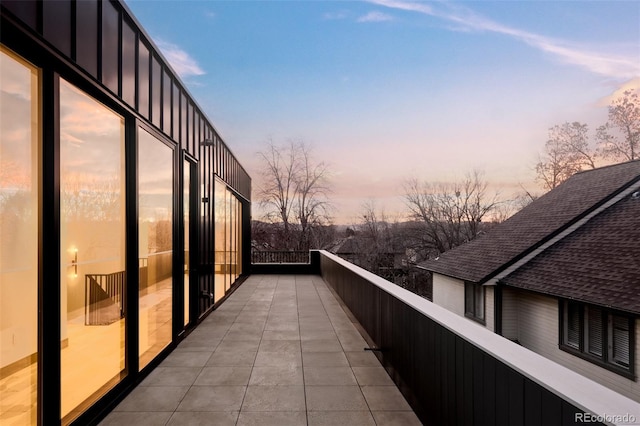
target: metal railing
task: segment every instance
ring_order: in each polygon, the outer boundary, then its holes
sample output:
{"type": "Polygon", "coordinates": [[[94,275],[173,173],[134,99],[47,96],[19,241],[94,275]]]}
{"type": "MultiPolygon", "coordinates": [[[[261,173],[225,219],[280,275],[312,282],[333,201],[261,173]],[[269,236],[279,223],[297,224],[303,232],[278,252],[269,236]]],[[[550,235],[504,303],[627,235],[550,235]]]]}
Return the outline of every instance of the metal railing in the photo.
{"type": "Polygon", "coordinates": [[[310,256],[309,251],[258,251],[252,250],[251,257],[252,264],[276,264],[289,263],[306,264],[310,263],[310,256]]]}
{"type": "Polygon", "coordinates": [[[126,282],[126,274],[124,270],[109,274],[85,274],[85,325],[108,325],[124,317],[125,296],[126,282]]]}

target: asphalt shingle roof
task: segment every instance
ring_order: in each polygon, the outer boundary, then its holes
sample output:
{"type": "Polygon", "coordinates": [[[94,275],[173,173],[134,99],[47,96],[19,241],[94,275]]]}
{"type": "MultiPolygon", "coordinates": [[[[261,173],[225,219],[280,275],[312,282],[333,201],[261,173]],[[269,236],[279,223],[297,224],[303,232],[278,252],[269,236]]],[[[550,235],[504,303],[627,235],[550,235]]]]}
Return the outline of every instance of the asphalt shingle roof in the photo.
{"type": "Polygon", "coordinates": [[[522,256],[610,198],[628,185],[640,179],[640,161],[638,160],[577,173],[562,184],[542,196],[504,222],[496,226],[487,234],[444,253],[436,260],[427,260],[420,265],[434,272],[472,282],[484,282],[522,256]]]}
{"type": "Polygon", "coordinates": [[[569,298],[636,313],[640,313],[640,195],[627,197],[593,218],[584,225],[505,278],[500,281],[507,285],[552,295],[569,298]]]}

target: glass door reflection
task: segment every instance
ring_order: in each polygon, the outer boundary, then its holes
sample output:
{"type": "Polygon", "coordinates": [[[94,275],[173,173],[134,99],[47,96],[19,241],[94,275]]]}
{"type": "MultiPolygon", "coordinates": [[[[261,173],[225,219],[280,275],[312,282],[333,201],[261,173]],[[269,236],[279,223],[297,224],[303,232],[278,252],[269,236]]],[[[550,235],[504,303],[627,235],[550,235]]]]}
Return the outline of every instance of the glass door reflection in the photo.
{"type": "Polygon", "coordinates": [[[124,297],[126,293],[125,250],[125,195],[124,119],[91,97],[65,81],[60,79],[60,157],[61,325],[61,410],[65,424],[77,417],[87,407],[120,381],[125,374],[125,320],[124,297]]]}

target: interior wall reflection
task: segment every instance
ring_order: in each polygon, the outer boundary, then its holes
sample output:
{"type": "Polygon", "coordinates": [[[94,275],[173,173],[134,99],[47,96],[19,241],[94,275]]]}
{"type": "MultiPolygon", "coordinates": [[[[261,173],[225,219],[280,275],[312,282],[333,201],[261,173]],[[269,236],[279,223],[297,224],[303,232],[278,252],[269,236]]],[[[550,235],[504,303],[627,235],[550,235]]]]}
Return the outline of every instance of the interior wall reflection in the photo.
{"type": "Polygon", "coordinates": [[[0,425],[35,424],[37,411],[37,386],[38,240],[38,209],[39,191],[38,187],[39,120],[38,72],[35,68],[11,53],[0,48],[0,152],[0,425]]]}
{"type": "Polygon", "coordinates": [[[90,404],[121,380],[125,373],[125,319],[124,300],[126,292],[125,253],[125,195],[124,126],[123,118],[64,80],[60,80],[60,163],[61,319],[61,410],[65,424],[75,418],[90,404]]]}
{"type": "Polygon", "coordinates": [[[172,341],[173,240],[173,149],[140,127],[138,135],[139,259],[139,364],[142,369],[161,351],[172,341]]]}

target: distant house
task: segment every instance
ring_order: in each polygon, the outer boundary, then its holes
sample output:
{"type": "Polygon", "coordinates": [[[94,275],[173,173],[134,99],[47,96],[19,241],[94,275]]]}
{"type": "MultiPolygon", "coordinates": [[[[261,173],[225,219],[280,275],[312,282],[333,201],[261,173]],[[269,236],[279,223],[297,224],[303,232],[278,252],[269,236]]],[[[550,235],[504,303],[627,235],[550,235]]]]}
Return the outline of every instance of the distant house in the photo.
{"type": "Polygon", "coordinates": [[[484,236],[444,253],[438,258],[421,263],[420,267],[433,272],[433,302],[468,318],[497,333],[635,400],[640,402],[640,385],[638,381],[640,342],[637,337],[640,326],[640,160],[577,173],[559,186],[538,199],[484,236]]]}

